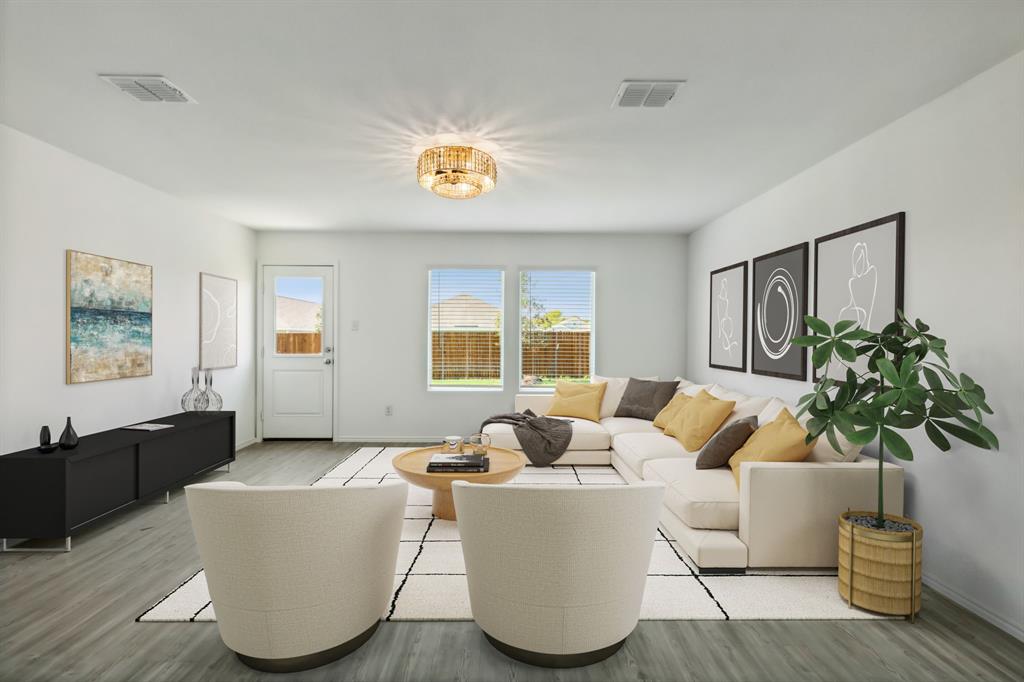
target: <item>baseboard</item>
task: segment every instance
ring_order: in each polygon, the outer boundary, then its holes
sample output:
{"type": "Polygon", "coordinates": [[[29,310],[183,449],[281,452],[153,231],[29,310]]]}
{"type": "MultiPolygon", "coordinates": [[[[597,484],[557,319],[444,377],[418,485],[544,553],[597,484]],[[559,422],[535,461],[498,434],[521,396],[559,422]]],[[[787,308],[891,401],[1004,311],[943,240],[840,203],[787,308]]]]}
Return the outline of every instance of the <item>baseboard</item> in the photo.
{"type": "Polygon", "coordinates": [[[951,600],[1019,640],[1024,641],[1024,628],[1020,625],[1007,620],[964,594],[931,576],[924,574],[922,578],[923,583],[935,591],[951,600]]]}
{"type": "Polygon", "coordinates": [[[258,442],[258,439],[254,438],[251,438],[237,443],[235,449],[236,452],[240,451],[258,442]]]}

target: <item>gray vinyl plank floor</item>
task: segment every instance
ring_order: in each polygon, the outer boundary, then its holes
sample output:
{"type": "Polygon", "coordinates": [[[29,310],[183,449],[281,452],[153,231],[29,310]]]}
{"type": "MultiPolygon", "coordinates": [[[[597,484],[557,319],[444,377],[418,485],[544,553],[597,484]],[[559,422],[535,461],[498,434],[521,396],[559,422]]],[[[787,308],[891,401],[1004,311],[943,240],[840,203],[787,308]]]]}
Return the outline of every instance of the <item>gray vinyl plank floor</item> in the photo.
{"type": "MultiPolygon", "coordinates": [[[[157,499],[124,511],[75,536],[70,554],[0,554],[0,681],[110,680],[115,681],[272,680],[460,681],[687,680],[822,680],[1024,680],[1024,644],[928,589],[924,593],[924,609],[916,624],[899,621],[642,621],[617,656],[582,669],[548,670],[517,663],[492,649],[472,622],[384,622],[369,643],[347,658],[315,670],[283,676],[258,673],[243,666],[221,642],[214,623],[136,623],[133,619],[166,590],[184,580],[200,565],[181,489],[172,491],[170,505],[157,499]]],[[[254,484],[309,484],[361,445],[324,442],[265,442],[241,451],[230,472],[209,473],[203,480],[236,480],[254,484]]]]}

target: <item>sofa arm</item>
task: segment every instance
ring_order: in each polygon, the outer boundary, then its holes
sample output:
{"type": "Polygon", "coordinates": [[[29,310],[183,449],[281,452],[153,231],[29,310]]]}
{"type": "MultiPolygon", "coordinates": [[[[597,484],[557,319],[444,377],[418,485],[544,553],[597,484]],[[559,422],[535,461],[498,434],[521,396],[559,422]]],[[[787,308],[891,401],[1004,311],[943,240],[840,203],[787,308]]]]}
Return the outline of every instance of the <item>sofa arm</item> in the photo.
{"type": "Polygon", "coordinates": [[[517,394],[515,397],[515,411],[522,412],[527,409],[531,409],[535,414],[540,415],[546,414],[550,406],[553,399],[553,394],[549,393],[533,393],[529,394],[517,394]]]}
{"type": "MultiPolygon", "coordinates": [[[[878,482],[878,462],[874,458],[845,463],[802,463],[750,462],[741,464],[739,523],[739,538],[748,546],[748,565],[762,567],[834,567],[838,564],[837,521],[839,514],[848,510],[872,510],[877,508],[878,482]]],[[[903,468],[887,462],[884,466],[883,483],[886,513],[903,514],[903,468]]]]}

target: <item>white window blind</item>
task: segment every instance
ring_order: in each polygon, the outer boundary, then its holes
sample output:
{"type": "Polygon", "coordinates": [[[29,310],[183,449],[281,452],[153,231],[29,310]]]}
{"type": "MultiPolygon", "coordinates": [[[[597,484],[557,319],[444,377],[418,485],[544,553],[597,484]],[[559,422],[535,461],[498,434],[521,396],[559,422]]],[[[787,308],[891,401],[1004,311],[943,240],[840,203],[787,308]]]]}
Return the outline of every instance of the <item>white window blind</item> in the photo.
{"type": "Polygon", "coordinates": [[[503,359],[502,350],[504,274],[502,270],[484,269],[436,269],[429,272],[429,299],[428,384],[429,388],[501,388],[503,379],[503,359]]]}
{"type": "Polygon", "coordinates": [[[551,387],[558,380],[586,383],[593,372],[594,352],[594,271],[570,271],[536,270],[520,272],[520,386],[525,387],[551,387]]]}

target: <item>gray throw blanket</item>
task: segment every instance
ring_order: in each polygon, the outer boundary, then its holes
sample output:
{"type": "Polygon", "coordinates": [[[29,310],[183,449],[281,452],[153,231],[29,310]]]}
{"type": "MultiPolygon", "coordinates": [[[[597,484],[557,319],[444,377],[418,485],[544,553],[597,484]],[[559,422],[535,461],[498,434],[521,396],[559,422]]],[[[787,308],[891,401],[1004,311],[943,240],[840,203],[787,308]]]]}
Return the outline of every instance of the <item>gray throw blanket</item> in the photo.
{"type": "Polygon", "coordinates": [[[570,421],[537,415],[529,409],[521,413],[509,413],[492,416],[483,422],[480,431],[489,424],[508,424],[513,426],[513,431],[524,453],[535,466],[549,466],[567,450],[572,434],[572,425],[570,421]]]}

